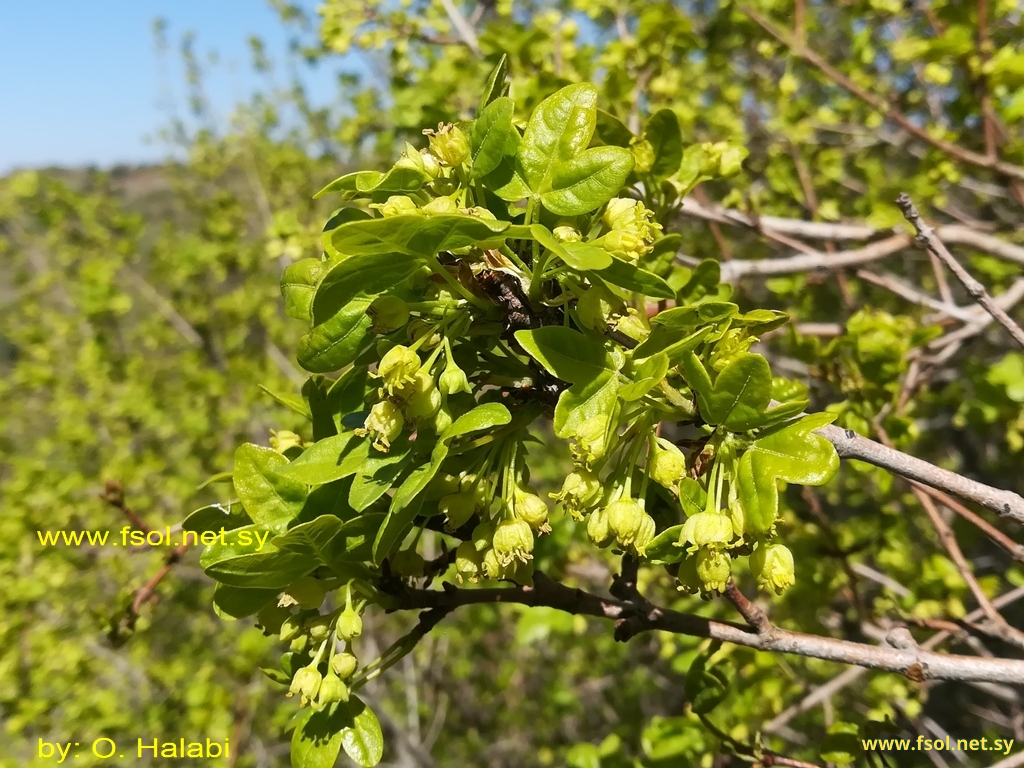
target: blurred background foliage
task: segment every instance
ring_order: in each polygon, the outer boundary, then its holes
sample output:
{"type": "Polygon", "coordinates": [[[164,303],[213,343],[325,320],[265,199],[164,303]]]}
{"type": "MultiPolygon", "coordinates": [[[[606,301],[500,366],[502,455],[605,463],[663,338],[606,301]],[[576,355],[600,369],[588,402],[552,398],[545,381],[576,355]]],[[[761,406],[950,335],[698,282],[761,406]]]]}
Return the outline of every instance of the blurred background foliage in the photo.
{"type": "MultiPolygon", "coordinates": [[[[268,75],[266,91],[236,108],[228,129],[211,120],[195,38],[171,42],[157,24],[157,49],[187,62],[190,114],[172,119],[164,136],[187,159],[155,167],[18,172],[0,181],[0,498],[0,692],[0,766],[38,766],[37,740],[90,742],[103,735],[132,746],[138,737],[231,739],[236,767],[286,765],[288,723],[296,707],[257,668],[274,665],[278,645],[245,622],[222,621],[211,607],[212,587],[191,553],[161,582],[135,622],[126,611],[135,592],[158,571],[170,552],[92,546],[42,548],[37,530],[118,530],[129,521],[104,483],[120,482],[127,505],[154,529],[176,524],[192,509],[229,498],[225,485],[204,482],[229,467],[235,445],[268,441],[269,430],[309,430],[299,418],[260,391],[297,392],[304,378],[291,357],[301,328],[284,317],[278,278],[287,263],[319,254],[319,232],[330,210],[311,198],[326,182],[355,167],[388,167],[405,140],[424,147],[422,128],[472,116],[481,82],[502,53],[508,54],[519,119],[549,92],[571,82],[595,81],[606,109],[635,131],[658,108],[673,109],[689,142],[734,140],[751,150],[739,177],[698,187],[692,200],[746,211],[756,226],[738,227],[683,214],[671,224],[687,257],[753,260],[794,253],[794,243],[759,232],[757,216],[867,224],[882,231],[902,222],[892,199],[906,190],[933,222],[958,223],[1020,243],[1024,184],[993,165],[1024,163],[1024,50],[1020,49],[1021,10],[1017,2],[751,1],[562,0],[558,2],[326,0],[317,17],[277,0],[274,7],[294,35],[293,62],[270,62],[259,40],[252,40],[253,68],[268,75]],[[301,83],[303,66],[338,68],[337,106],[313,107],[301,83]],[[367,75],[338,64],[341,54],[360,56],[367,75]]],[[[702,644],[693,638],[645,636],[617,645],[607,625],[552,611],[474,607],[452,616],[368,694],[385,727],[391,766],[725,766],[721,739],[747,739],[770,723],[767,742],[784,753],[813,760],[831,723],[885,721],[891,734],[1024,739],[1024,707],[1013,689],[944,683],[916,685],[894,675],[865,672],[807,711],[787,712],[806,695],[843,672],[836,664],[727,648],[720,652],[735,679],[712,734],[687,714],[683,679],[702,644]]],[[[737,279],[740,304],[790,311],[795,325],[762,342],[774,368],[808,385],[815,409],[837,411],[840,424],[870,436],[881,428],[900,449],[1003,488],[1024,492],[1024,358],[993,328],[957,348],[918,390],[905,388],[915,358],[951,321],[848,270],[737,279]]],[[[783,495],[798,586],[771,603],[771,618],[783,627],[875,643],[892,620],[923,628],[920,640],[978,606],[907,483],[855,462],[824,490],[783,495]]],[[[991,598],[1024,585],[1021,563],[960,517],[949,520],[983,591],[991,598]]],[[[539,546],[537,567],[572,584],[606,586],[614,565],[557,526],[539,546]]],[[[956,252],[995,295],[1005,292],[1022,273],[1021,263],[962,247],[956,252]]],[[[931,295],[943,290],[924,251],[905,250],[883,261],[887,272],[931,295]]],[[[670,578],[649,570],[647,587],[675,608],[731,618],[729,607],[672,594],[670,578]]],[[[394,616],[367,628],[367,639],[383,649],[410,627],[412,617],[394,616]]],[[[982,654],[979,640],[954,633],[943,649],[982,654]]],[[[550,480],[560,479],[566,456],[550,456],[550,480]]],[[[909,753],[899,765],[931,765],[925,755],[909,753]]],[[[1024,610],[1009,606],[1009,623],[1024,626],[1024,610]]],[[[177,761],[147,758],[130,764],[175,766],[177,761]]],[[[966,753],[963,764],[995,762],[966,753]]],[[[83,753],[79,767],[104,763],[83,753]]]]}

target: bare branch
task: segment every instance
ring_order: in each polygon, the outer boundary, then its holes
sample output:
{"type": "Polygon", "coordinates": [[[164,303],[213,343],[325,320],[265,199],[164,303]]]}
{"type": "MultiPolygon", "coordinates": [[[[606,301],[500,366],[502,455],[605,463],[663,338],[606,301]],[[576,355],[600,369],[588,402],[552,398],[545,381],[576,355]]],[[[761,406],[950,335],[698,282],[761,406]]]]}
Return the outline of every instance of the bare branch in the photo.
{"type": "Polygon", "coordinates": [[[976,503],[1007,518],[1024,524],[1024,498],[1011,491],[996,489],[948,470],[944,469],[861,436],[852,430],[829,425],[816,431],[834,444],[840,457],[864,461],[910,479],[949,493],[962,499],[976,503]]]}
{"type": "Polygon", "coordinates": [[[749,215],[737,210],[703,204],[691,198],[687,198],[682,201],[680,212],[691,217],[740,227],[755,228],[759,225],[762,229],[814,240],[846,240],[863,241],[886,232],[866,225],[813,222],[772,216],[759,216],[756,221],[749,215]]]}
{"type": "Polygon", "coordinates": [[[936,300],[901,281],[893,275],[878,275],[865,269],[857,270],[857,276],[868,282],[885,289],[911,302],[936,310],[944,315],[967,322],[974,319],[974,315],[970,310],[948,303],[936,300]]]}
{"type": "Polygon", "coordinates": [[[733,282],[742,277],[753,275],[776,275],[839,269],[863,264],[886,257],[904,249],[910,245],[912,239],[906,235],[896,235],[861,248],[832,253],[820,252],[813,252],[777,259],[751,260],[733,260],[720,266],[723,282],[733,282]]]}
{"type": "Polygon", "coordinates": [[[918,232],[918,240],[940,259],[954,274],[975,300],[1005,328],[1019,345],[1024,349],[1024,332],[1002,308],[997,305],[981,283],[976,280],[959,264],[933,230],[920,216],[909,195],[903,193],[897,198],[896,202],[906,218],[918,232]]]}
{"type": "Polygon", "coordinates": [[[441,0],[441,3],[450,19],[453,27],[461,39],[473,53],[477,57],[481,57],[481,52],[475,31],[462,14],[452,0],[441,0]]]}

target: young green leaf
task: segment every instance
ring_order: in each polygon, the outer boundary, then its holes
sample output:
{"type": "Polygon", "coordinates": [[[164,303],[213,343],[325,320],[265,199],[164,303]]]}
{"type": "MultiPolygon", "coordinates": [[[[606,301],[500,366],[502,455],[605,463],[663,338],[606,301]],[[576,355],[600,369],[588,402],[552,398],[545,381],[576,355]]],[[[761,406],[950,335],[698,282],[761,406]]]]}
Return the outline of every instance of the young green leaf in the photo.
{"type": "Polygon", "coordinates": [[[504,96],[509,91],[508,76],[508,55],[503,52],[495,67],[488,76],[478,109],[478,114],[482,113],[488,105],[497,99],[504,96]]]}
{"type": "Polygon", "coordinates": [[[513,158],[517,152],[520,140],[519,133],[513,125],[514,103],[510,98],[502,97],[491,102],[480,114],[474,123],[470,136],[471,152],[473,160],[472,169],[475,178],[482,178],[493,172],[505,158],[513,158]]]}
{"type": "Polygon", "coordinates": [[[247,443],[236,449],[234,462],[233,481],[235,492],[250,518],[258,525],[270,528],[281,529],[300,512],[307,496],[307,489],[303,484],[277,474],[278,470],[288,464],[287,458],[270,448],[247,443]]]}
{"type": "Polygon", "coordinates": [[[577,83],[563,88],[542,101],[535,109],[529,121],[518,151],[518,164],[528,185],[536,195],[548,191],[557,163],[570,161],[585,151],[593,134],[596,120],[597,89],[589,83],[577,83]]]}
{"type": "Polygon", "coordinates": [[[678,119],[675,113],[669,109],[662,109],[652,115],[645,126],[645,137],[654,149],[655,159],[650,171],[651,175],[658,179],[668,178],[675,174],[679,169],[683,154],[682,138],[678,119]]]}
{"type": "Polygon", "coordinates": [[[347,755],[362,768],[372,768],[379,763],[383,755],[383,736],[379,722],[374,712],[357,697],[353,697],[347,704],[352,717],[352,724],[341,732],[342,745],[347,755]]]}
{"type": "Polygon", "coordinates": [[[414,274],[424,263],[423,257],[409,254],[389,253],[347,258],[336,264],[325,273],[316,290],[312,303],[312,318],[314,325],[325,323],[347,306],[356,297],[371,298],[395,288],[414,274]]]}
{"type": "Polygon", "coordinates": [[[324,240],[329,254],[343,254],[347,256],[358,256],[399,253],[429,257],[441,251],[463,247],[494,238],[499,235],[509,226],[508,222],[491,220],[465,214],[448,214],[429,216],[412,214],[347,223],[326,234],[324,240]]]}
{"type": "Polygon", "coordinates": [[[284,299],[286,315],[295,319],[309,322],[311,317],[311,309],[315,288],[329,267],[329,263],[323,261],[317,258],[307,258],[288,265],[283,272],[281,280],[281,291],[284,299]]]}
{"type": "Polygon", "coordinates": [[[756,534],[769,530],[778,515],[778,499],[777,480],[806,485],[822,485],[833,477],[839,466],[838,456],[832,443],[813,432],[834,421],[835,414],[818,413],[807,416],[791,424],[775,429],[760,437],[743,453],[738,466],[737,489],[745,520],[745,531],[756,534]]]}
{"type": "Polygon", "coordinates": [[[582,215],[607,203],[622,187],[634,166],[633,156],[628,150],[617,147],[594,147],[566,161],[560,161],[554,165],[549,182],[539,190],[542,204],[551,212],[563,216],[582,215]]]}
{"type": "Polygon", "coordinates": [[[214,587],[213,602],[215,613],[223,619],[234,620],[254,615],[270,602],[276,599],[277,591],[272,589],[247,589],[219,583],[214,587]]]}
{"type": "Polygon", "coordinates": [[[561,394],[556,404],[553,417],[553,428],[557,437],[566,438],[574,436],[583,424],[599,416],[609,414],[613,408],[619,387],[619,377],[611,370],[603,370],[593,378],[575,384],[561,394]]]}
{"type": "Polygon", "coordinates": [[[343,461],[344,457],[354,447],[350,444],[354,437],[351,431],[317,441],[293,461],[277,468],[276,472],[278,476],[303,484],[313,486],[323,485],[351,474],[343,461]]]}
{"type": "Polygon", "coordinates": [[[704,366],[694,353],[690,352],[683,356],[682,365],[687,382],[695,392],[701,416],[710,425],[722,425],[733,432],[743,432],[758,426],[771,398],[771,371],[764,357],[754,354],[744,354],[737,357],[719,374],[713,385],[704,366]]]}
{"type": "Polygon", "coordinates": [[[363,296],[350,301],[339,311],[324,322],[314,327],[300,339],[297,357],[299,363],[305,370],[316,373],[325,373],[341,369],[353,361],[366,343],[368,334],[372,325],[372,319],[365,313],[372,300],[363,296]]]}
{"type": "Polygon", "coordinates": [[[574,383],[591,381],[607,371],[616,370],[611,357],[601,343],[585,336],[579,332],[562,326],[548,326],[539,329],[516,331],[515,337],[522,347],[550,373],[560,379],[574,383]]]}
{"type": "Polygon", "coordinates": [[[598,271],[597,276],[611,284],[655,298],[675,298],[675,292],[665,280],[632,264],[617,258],[613,258],[609,266],[598,271]]]}

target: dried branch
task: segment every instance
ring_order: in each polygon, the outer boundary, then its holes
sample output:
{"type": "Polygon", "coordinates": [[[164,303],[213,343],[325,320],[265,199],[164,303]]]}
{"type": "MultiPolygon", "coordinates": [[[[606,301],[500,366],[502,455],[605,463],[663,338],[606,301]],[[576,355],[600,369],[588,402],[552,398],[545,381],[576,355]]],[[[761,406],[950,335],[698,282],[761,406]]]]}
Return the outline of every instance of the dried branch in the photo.
{"type": "Polygon", "coordinates": [[[886,257],[904,249],[910,245],[912,239],[905,235],[896,235],[884,240],[856,249],[831,253],[815,251],[778,259],[750,260],[735,260],[721,264],[721,279],[725,282],[734,282],[739,278],[754,275],[776,275],[831,270],[860,265],[886,257]]]}
{"type": "Polygon", "coordinates": [[[936,300],[901,281],[893,275],[878,275],[866,269],[860,269],[856,273],[858,277],[877,286],[885,289],[915,304],[921,305],[936,310],[944,315],[968,322],[974,319],[974,315],[970,310],[948,303],[936,300]]]}
{"type": "Polygon", "coordinates": [[[1024,330],[995,302],[982,285],[967,272],[952,255],[934,231],[920,216],[909,195],[903,193],[895,200],[905,217],[918,233],[917,240],[923,244],[949,268],[964,286],[972,297],[1009,332],[1011,337],[1024,349],[1024,330]]]}
{"type": "Polygon", "coordinates": [[[564,585],[537,572],[534,587],[462,589],[449,585],[443,590],[408,590],[393,596],[393,610],[455,609],[464,605],[505,603],[556,608],[569,613],[610,619],[616,622],[616,639],[624,640],[642,632],[658,630],[677,634],[714,639],[764,651],[788,653],[898,673],[918,682],[928,679],[992,682],[1024,685],[1024,661],[1007,659],[979,658],[934,653],[917,646],[902,648],[876,646],[774,628],[770,633],[760,633],[739,625],[657,607],[646,609],[631,601],[603,597],[564,585]]]}

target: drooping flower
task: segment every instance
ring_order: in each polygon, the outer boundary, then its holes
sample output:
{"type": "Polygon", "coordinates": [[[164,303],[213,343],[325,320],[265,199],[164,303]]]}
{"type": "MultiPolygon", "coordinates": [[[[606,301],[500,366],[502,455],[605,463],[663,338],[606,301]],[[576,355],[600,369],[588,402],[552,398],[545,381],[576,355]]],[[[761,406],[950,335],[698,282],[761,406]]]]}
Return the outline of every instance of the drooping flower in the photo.
{"type": "Polygon", "coordinates": [[[773,544],[765,546],[762,542],[749,557],[751,572],[754,576],[760,588],[773,590],[777,595],[795,584],[795,568],[793,554],[786,546],[779,544],[773,544]]]}
{"type": "Polygon", "coordinates": [[[470,152],[470,147],[468,139],[460,128],[449,123],[439,124],[437,131],[426,128],[423,132],[428,138],[431,153],[443,164],[449,166],[456,166],[468,159],[470,152]]]}
{"type": "Polygon", "coordinates": [[[389,449],[392,441],[400,434],[404,424],[404,418],[398,406],[386,400],[373,405],[369,414],[364,422],[364,428],[354,430],[355,434],[362,436],[369,435],[373,441],[373,448],[386,453],[389,449]]]}
{"type": "Polygon", "coordinates": [[[377,376],[383,380],[382,388],[387,394],[392,395],[407,384],[412,382],[421,365],[420,358],[415,351],[403,345],[396,345],[386,352],[378,366],[377,376]]]}
{"type": "Polygon", "coordinates": [[[495,528],[493,540],[493,549],[501,566],[507,566],[516,560],[525,562],[531,559],[534,545],[534,534],[532,529],[526,521],[516,518],[507,518],[499,523],[495,528]]]}

